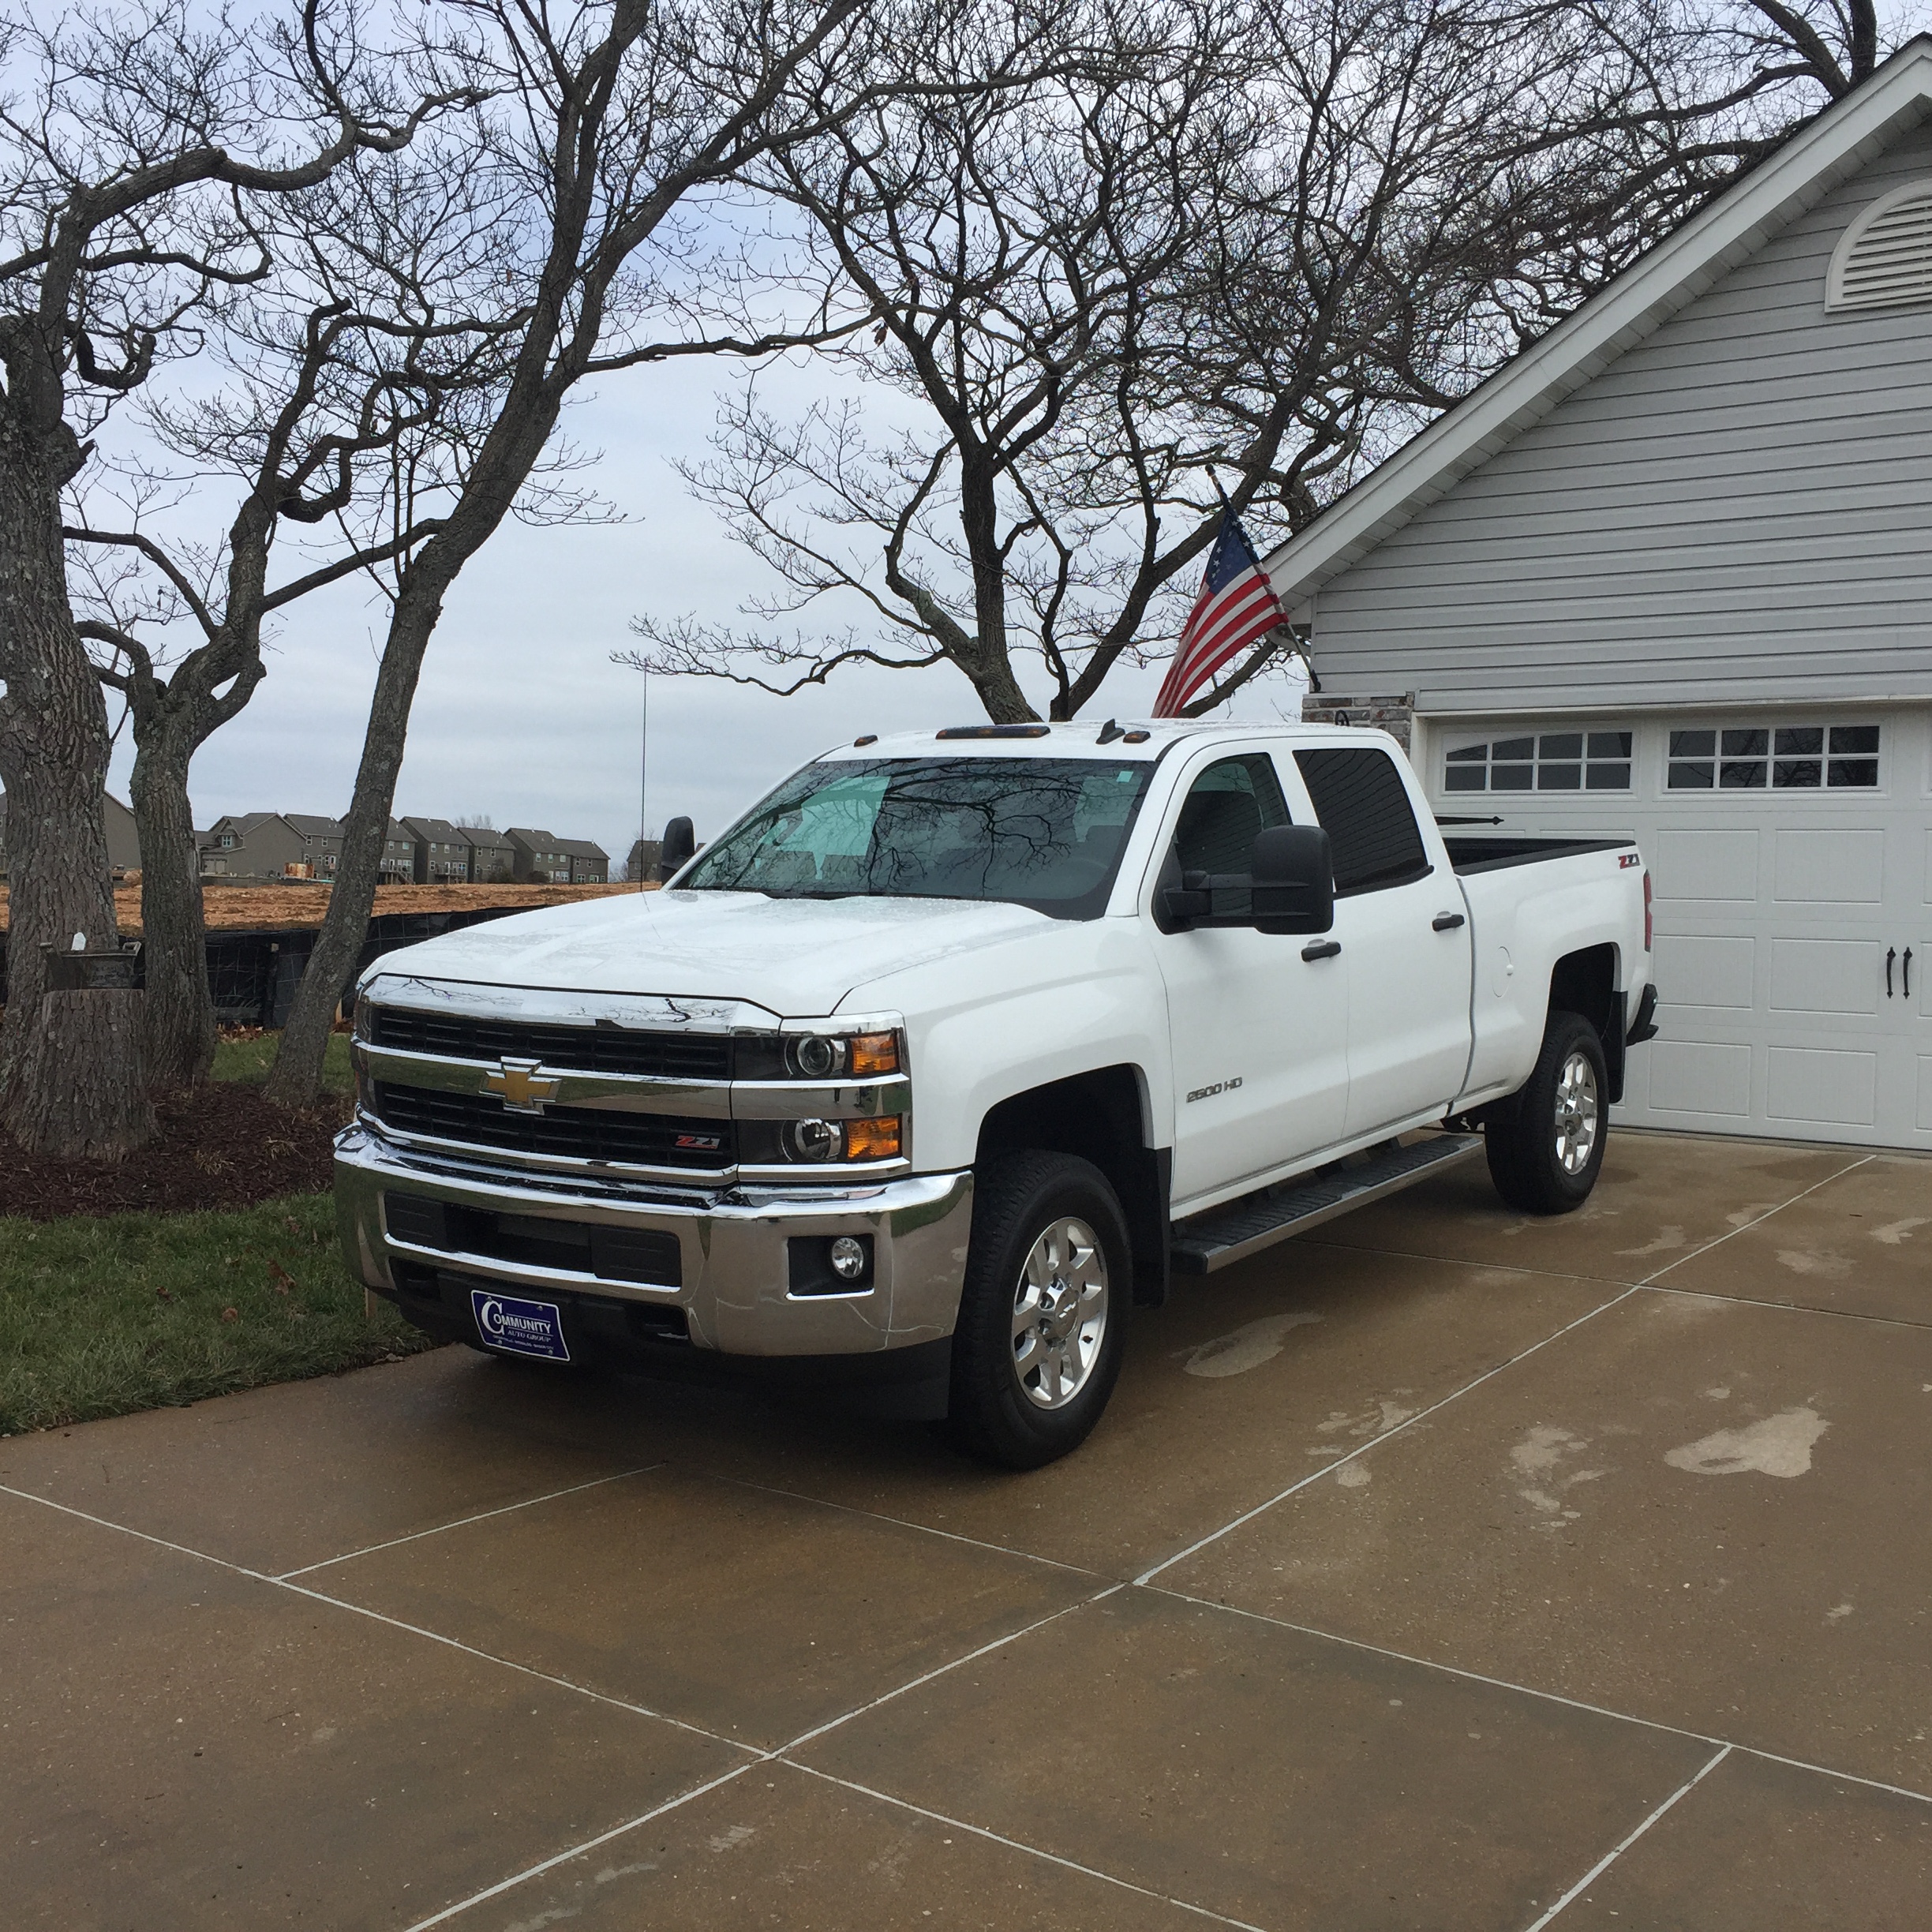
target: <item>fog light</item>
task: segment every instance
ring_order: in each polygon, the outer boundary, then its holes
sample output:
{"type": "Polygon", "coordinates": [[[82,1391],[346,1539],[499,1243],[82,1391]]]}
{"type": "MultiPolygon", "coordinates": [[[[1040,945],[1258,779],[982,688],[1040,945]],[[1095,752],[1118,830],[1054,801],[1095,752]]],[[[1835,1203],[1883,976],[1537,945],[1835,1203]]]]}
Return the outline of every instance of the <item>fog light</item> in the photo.
{"type": "Polygon", "coordinates": [[[862,1243],[853,1237],[842,1236],[832,1240],[829,1248],[829,1261],[834,1273],[844,1280],[852,1281],[859,1279],[865,1271],[867,1257],[862,1243]]]}
{"type": "Polygon", "coordinates": [[[822,1119],[804,1119],[788,1123],[784,1130],[784,1143],[787,1151],[794,1159],[813,1163],[830,1162],[839,1159],[843,1151],[844,1136],[840,1125],[822,1119]]]}

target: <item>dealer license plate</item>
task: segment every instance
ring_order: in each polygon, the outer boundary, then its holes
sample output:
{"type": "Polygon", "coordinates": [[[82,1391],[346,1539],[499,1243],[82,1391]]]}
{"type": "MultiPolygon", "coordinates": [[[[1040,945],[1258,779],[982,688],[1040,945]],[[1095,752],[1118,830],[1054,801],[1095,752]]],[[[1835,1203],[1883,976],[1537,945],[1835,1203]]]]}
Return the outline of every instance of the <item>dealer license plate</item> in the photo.
{"type": "Polygon", "coordinates": [[[471,1290],[473,1312],[479,1334],[487,1346],[503,1350],[561,1361],[571,1360],[563,1331],[560,1310],[557,1305],[491,1292],[471,1290]]]}

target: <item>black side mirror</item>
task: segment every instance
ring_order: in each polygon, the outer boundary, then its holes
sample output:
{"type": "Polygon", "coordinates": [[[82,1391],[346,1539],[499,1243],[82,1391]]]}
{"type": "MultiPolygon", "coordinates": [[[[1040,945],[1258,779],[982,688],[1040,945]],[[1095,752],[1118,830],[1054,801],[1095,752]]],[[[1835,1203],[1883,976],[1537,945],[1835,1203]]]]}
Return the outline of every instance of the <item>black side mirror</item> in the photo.
{"type": "Polygon", "coordinates": [[[1318,826],[1287,826],[1263,829],[1254,840],[1251,862],[1254,925],[1262,934],[1285,934],[1327,932],[1334,924],[1334,886],[1330,836],[1318,826]]]}
{"type": "Polygon", "coordinates": [[[657,871],[660,883],[668,881],[695,854],[696,847],[693,823],[689,817],[680,816],[670,819],[665,827],[657,871]]]}

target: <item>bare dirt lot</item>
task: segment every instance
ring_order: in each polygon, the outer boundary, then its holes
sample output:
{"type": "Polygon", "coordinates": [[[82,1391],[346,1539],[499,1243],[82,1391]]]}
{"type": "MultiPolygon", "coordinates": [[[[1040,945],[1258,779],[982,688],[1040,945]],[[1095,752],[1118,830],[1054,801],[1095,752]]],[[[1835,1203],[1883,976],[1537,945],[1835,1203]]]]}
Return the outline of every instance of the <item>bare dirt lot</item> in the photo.
{"type": "Polygon", "coordinates": [[[1856,1151],[1623,1135],[1587,1210],[1557,1222],[1518,1219],[1466,1169],[1178,1294],[1139,1320],[1113,1411],[1082,1452],[1034,1475],[995,1474],[957,1460],[927,1432],[776,1407],[764,1399],[554,1376],[450,1349],[349,1376],[0,1443],[1,1799],[9,1821],[8,1920],[19,1926],[619,1928],[1408,1928],[1413,1932],[1923,1927],[1932,1889],[1932,1546],[1923,1532],[1932,1387],[1932,1163],[1856,1151]]]}
{"type": "MultiPolygon", "coordinates": [[[[287,881],[256,886],[204,886],[204,920],[210,930],[297,930],[322,925],[331,889],[327,884],[287,881]]],[[[528,909],[638,890],[637,886],[619,884],[567,886],[503,885],[397,886],[377,888],[373,915],[442,912],[498,907],[528,909]]],[[[118,885],[114,894],[118,927],[123,938],[137,936],[142,931],[140,885],[118,885]]],[[[7,926],[7,888],[0,885],[0,931],[7,926]]]]}

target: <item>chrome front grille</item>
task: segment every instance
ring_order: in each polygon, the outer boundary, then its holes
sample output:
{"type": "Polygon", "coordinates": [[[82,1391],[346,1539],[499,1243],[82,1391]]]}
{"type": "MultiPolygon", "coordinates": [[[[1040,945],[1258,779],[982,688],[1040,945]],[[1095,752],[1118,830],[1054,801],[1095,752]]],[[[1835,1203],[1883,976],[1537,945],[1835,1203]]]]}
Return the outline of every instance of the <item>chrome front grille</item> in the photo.
{"type": "Polygon", "coordinates": [[[605,1163],[715,1172],[732,1167],[737,1159],[736,1131],[731,1120],[552,1106],[541,1114],[512,1111],[498,1098],[377,1080],[373,1085],[374,1114],[384,1122],[402,1133],[520,1154],[605,1163]]]}
{"type": "Polygon", "coordinates": [[[507,1057],[540,1061],[548,1067],[621,1076],[724,1081],[733,1078],[734,1040],[730,1034],[679,1034],[606,1027],[545,1024],[388,1006],[375,1009],[370,1032],[371,1044],[391,1050],[492,1063],[507,1057]]]}

